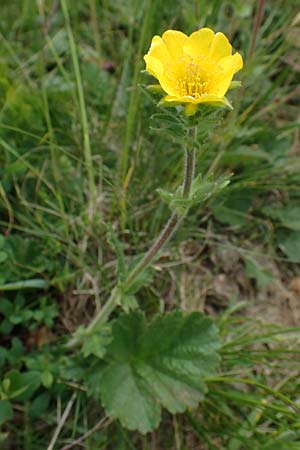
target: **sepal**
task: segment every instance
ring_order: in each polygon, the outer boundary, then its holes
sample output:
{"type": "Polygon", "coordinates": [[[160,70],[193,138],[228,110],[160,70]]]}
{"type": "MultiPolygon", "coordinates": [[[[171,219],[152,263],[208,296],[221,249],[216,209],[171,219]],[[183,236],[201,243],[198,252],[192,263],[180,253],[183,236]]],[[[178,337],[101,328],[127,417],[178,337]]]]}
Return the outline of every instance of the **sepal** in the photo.
{"type": "Polygon", "coordinates": [[[229,90],[232,90],[240,88],[242,86],[242,82],[240,81],[231,81],[229,88],[229,90]]]}

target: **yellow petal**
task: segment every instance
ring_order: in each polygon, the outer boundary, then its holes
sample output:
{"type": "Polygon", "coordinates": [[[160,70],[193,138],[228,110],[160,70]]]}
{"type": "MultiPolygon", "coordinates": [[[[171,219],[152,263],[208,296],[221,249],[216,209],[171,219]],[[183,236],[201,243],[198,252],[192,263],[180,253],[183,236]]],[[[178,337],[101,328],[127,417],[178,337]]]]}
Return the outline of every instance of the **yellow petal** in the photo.
{"type": "Polygon", "coordinates": [[[223,33],[219,32],[217,32],[212,41],[209,53],[209,57],[213,60],[215,61],[219,61],[220,59],[231,55],[232,51],[232,47],[229,41],[223,33]]]}
{"type": "Polygon", "coordinates": [[[243,67],[242,57],[237,53],[233,55],[231,44],[223,33],[214,34],[210,28],[204,28],[193,33],[188,38],[184,33],[174,30],[167,30],[162,37],[154,35],[149,51],[144,57],[146,64],[146,70],[158,80],[163,91],[167,94],[162,101],[171,105],[186,104],[187,114],[193,114],[196,109],[194,105],[202,103],[210,103],[216,106],[224,105],[231,107],[225,96],[235,73],[243,67]]]}
{"type": "Polygon", "coordinates": [[[162,105],[166,107],[172,107],[178,105],[180,105],[182,102],[177,98],[170,96],[166,95],[168,96],[162,97],[158,104],[158,105],[162,105]],[[169,99],[172,98],[172,100],[169,99]]]}
{"type": "Polygon", "coordinates": [[[240,54],[236,52],[234,55],[223,58],[218,62],[218,65],[221,69],[220,74],[215,80],[216,83],[214,89],[214,93],[219,96],[222,97],[225,95],[230,86],[230,84],[235,73],[240,70],[243,66],[243,60],[240,54]]]}
{"type": "Polygon", "coordinates": [[[198,104],[203,103],[209,103],[215,106],[225,106],[232,110],[232,105],[226,97],[219,97],[215,95],[211,94],[206,94],[197,99],[197,100],[192,97],[186,96],[182,97],[169,95],[166,96],[158,103],[167,105],[168,103],[175,106],[183,103],[186,104],[186,108],[188,112],[191,111],[191,114],[186,115],[191,115],[195,113],[197,108],[193,108],[193,106],[197,107],[198,104]]]}
{"type": "Polygon", "coordinates": [[[169,30],[165,32],[164,32],[162,36],[162,38],[171,56],[171,57],[175,59],[181,56],[183,52],[183,47],[188,38],[185,34],[179,31],[173,30],[169,30]]]}
{"type": "Polygon", "coordinates": [[[200,56],[207,55],[212,42],[214,37],[214,33],[211,29],[207,28],[203,28],[195,32],[190,35],[184,46],[184,52],[192,57],[196,57],[200,56]]]}
{"type": "Polygon", "coordinates": [[[160,36],[154,36],[151,43],[149,50],[147,54],[148,55],[155,58],[159,60],[164,64],[164,63],[168,63],[172,60],[169,52],[165,44],[165,43],[160,36]]]}
{"type": "Polygon", "coordinates": [[[146,63],[146,71],[156,78],[159,79],[159,78],[163,73],[163,66],[162,62],[158,59],[148,54],[144,56],[144,59],[146,63]]]}
{"type": "Polygon", "coordinates": [[[241,55],[237,52],[233,55],[232,55],[225,57],[220,60],[219,59],[218,66],[220,67],[225,71],[223,72],[232,71],[234,75],[237,72],[243,68],[243,60],[241,55]]]}
{"type": "Polygon", "coordinates": [[[164,66],[162,62],[156,58],[148,54],[144,56],[144,59],[146,63],[146,71],[148,72],[156,78],[159,82],[163,90],[168,94],[172,95],[176,95],[177,91],[175,86],[174,88],[174,83],[172,83],[171,79],[166,76],[164,66]]]}
{"type": "Polygon", "coordinates": [[[197,102],[193,97],[189,96],[181,96],[181,97],[177,95],[168,95],[163,98],[164,102],[177,103],[177,104],[184,103],[194,103],[196,104],[197,102]]]}
{"type": "Polygon", "coordinates": [[[179,105],[183,103],[185,103],[185,115],[190,116],[195,114],[196,112],[198,107],[194,99],[185,97],[181,97],[170,96],[168,95],[161,99],[159,103],[160,105],[169,106],[174,106],[179,105]]]}
{"type": "Polygon", "coordinates": [[[212,105],[221,106],[226,106],[230,109],[233,109],[231,104],[227,98],[225,97],[219,97],[215,95],[210,94],[206,94],[197,99],[197,103],[211,103],[212,105]]]}

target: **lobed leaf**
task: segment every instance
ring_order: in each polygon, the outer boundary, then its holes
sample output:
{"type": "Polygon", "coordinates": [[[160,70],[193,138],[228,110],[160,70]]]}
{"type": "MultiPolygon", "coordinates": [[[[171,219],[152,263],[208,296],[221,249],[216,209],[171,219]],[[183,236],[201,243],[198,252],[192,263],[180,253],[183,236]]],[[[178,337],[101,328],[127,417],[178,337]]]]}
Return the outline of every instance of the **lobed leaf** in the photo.
{"type": "Polygon", "coordinates": [[[112,331],[112,341],[107,350],[106,357],[106,365],[99,380],[98,389],[104,407],[110,416],[121,421],[122,425],[130,429],[146,433],[152,430],[159,424],[162,406],[172,413],[182,412],[188,408],[195,408],[203,398],[206,391],[205,378],[214,374],[219,361],[217,351],[219,347],[218,332],[211,319],[198,312],[185,315],[181,312],[174,312],[164,316],[158,316],[148,325],[142,312],[136,311],[121,316],[113,322],[112,331]]]}

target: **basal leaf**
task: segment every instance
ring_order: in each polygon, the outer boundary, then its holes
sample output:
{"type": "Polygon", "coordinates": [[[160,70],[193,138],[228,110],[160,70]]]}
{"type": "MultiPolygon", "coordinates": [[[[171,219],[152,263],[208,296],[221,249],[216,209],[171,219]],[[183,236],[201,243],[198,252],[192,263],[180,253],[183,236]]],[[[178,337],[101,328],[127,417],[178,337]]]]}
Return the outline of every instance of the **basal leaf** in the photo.
{"type": "Polygon", "coordinates": [[[142,312],[133,312],[129,314],[124,314],[114,321],[112,328],[112,341],[107,350],[106,359],[106,365],[99,380],[98,390],[104,407],[109,415],[120,420],[123,426],[144,433],[151,431],[159,424],[162,406],[172,413],[182,412],[187,408],[195,408],[206,392],[205,378],[214,374],[219,360],[217,352],[219,345],[217,330],[211,319],[200,313],[196,312],[186,315],[181,312],[175,312],[156,318],[148,325],[142,312]]]}
{"type": "Polygon", "coordinates": [[[154,397],[148,389],[147,385],[143,379],[138,373],[134,364],[117,362],[112,362],[105,371],[101,380],[100,392],[103,404],[109,415],[114,418],[120,420],[123,426],[129,429],[138,430],[142,433],[146,433],[157,427],[160,421],[160,413],[161,409],[159,403],[155,401],[154,397]]]}

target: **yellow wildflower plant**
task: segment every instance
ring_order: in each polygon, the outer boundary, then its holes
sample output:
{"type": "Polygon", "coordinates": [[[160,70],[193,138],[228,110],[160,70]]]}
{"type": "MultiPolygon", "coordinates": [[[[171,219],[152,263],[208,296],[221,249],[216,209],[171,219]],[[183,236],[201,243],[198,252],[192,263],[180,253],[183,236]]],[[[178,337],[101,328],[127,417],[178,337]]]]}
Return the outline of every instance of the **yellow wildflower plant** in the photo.
{"type": "Polygon", "coordinates": [[[154,36],[148,53],[144,57],[146,64],[146,71],[157,79],[162,89],[167,94],[161,101],[170,105],[185,104],[185,114],[190,115],[195,114],[199,104],[203,103],[232,107],[225,95],[230,87],[233,77],[243,66],[243,59],[239,53],[232,54],[232,47],[226,36],[220,32],[216,33],[208,28],[203,28],[188,36],[179,31],[169,30],[163,33],[162,37],[154,36]]]}

